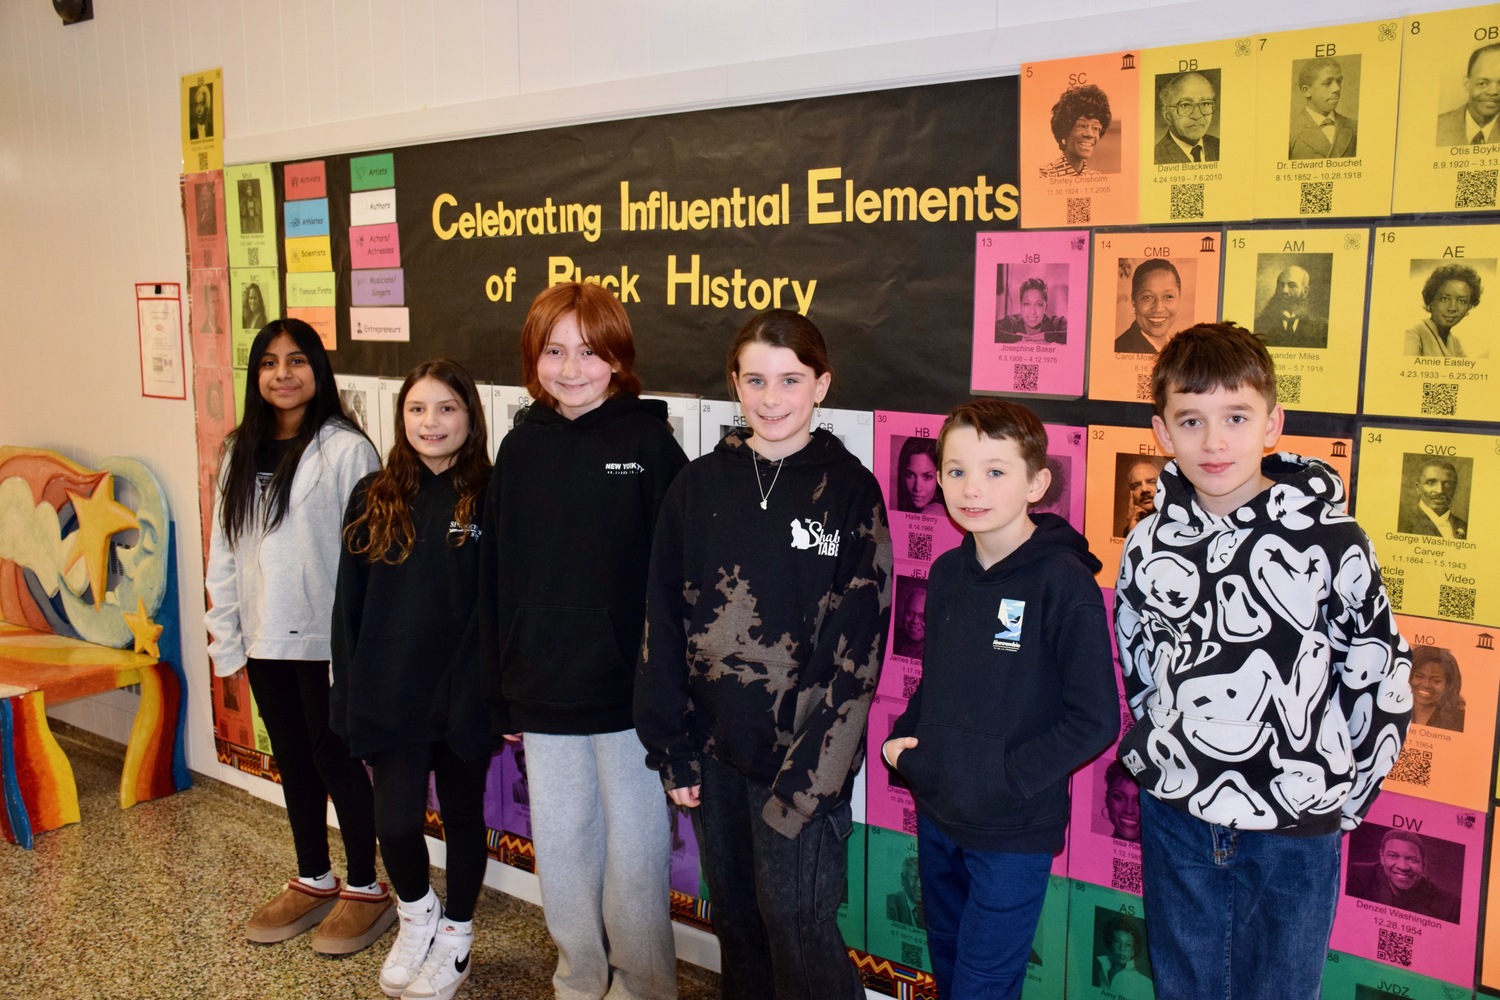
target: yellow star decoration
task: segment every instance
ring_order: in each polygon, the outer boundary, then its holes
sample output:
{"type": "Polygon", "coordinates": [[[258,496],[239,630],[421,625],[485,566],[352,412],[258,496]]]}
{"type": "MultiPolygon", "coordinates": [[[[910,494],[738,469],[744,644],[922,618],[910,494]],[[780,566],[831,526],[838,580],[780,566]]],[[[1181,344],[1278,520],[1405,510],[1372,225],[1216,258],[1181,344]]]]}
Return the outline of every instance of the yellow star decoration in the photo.
{"type": "Polygon", "coordinates": [[[66,492],[78,522],[64,565],[64,572],[70,570],[81,559],[85,561],[95,610],[100,608],[104,600],[111,539],[114,534],[140,526],[136,516],[130,509],[114,500],[113,473],[105,473],[90,497],[84,499],[71,491],[66,492]]]}
{"type": "Polygon", "coordinates": [[[122,616],[134,638],[134,653],[146,653],[155,658],[160,659],[160,649],[157,641],[163,632],[163,626],[155,623],[151,620],[145,609],[143,599],[138,596],[138,607],[135,613],[125,612],[122,616]]]}

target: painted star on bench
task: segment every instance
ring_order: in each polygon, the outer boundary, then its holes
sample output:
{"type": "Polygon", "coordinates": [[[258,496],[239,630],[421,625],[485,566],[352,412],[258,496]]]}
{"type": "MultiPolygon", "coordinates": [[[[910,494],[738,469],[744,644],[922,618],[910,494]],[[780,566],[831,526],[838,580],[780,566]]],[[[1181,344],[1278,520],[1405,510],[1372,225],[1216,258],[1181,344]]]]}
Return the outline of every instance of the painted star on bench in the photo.
{"type": "Polygon", "coordinates": [[[84,498],[71,491],[66,491],[78,523],[64,562],[64,572],[70,570],[81,559],[85,561],[95,611],[103,606],[110,555],[110,540],[117,533],[139,527],[139,522],[132,511],[114,499],[114,479],[112,473],[104,473],[90,497],[84,498]]]}
{"type": "Polygon", "coordinates": [[[145,608],[143,598],[137,597],[138,606],[136,612],[124,612],[122,616],[134,638],[134,652],[147,654],[154,658],[160,659],[160,652],[158,641],[163,631],[163,626],[152,621],[145,608]]]}

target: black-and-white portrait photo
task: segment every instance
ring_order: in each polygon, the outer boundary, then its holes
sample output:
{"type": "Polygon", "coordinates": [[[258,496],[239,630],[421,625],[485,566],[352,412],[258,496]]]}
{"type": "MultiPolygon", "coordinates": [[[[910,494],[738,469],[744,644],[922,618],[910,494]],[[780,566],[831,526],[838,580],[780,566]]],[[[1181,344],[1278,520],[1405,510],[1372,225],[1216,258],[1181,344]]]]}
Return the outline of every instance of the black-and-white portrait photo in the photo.
{"type": "Polygon", "coordinates": [[[1323,349],[1327,347],[1333,259],[1332,253],[1262,253],[1257,255],[1256,300],[1257,311],[1253,331],[1268,347],[1323,349]]]}
{"type": "Polygon", "coordinates": [[[217,210],[214,185],[210,183],[201,183],[194,186],[194,206],[195,228],[197,235],[201,237],[215,236],[218,232],[217,219],[217,210]]]}
{"type": "Polygon", "coordinates": [[[1292,91],[1288,149],[1288,159],[1300,160],[1354,157],[1358,155],[1357,132],[1360,56],[1353,54],[1292,61],[1292,91]]]}
{"type": "Polygon", "coordinates": [[[264,221],[260,180],[255,178],[238,180],[237,184],[240,230],[244,234],[261,234],[264,230],[264,221]]]}
{"type": "Polygon", "coordinates": [[[1414,285],[1420,282],[1420,308],[1425,315],[1404,332],[1403,354],[1410,357],[1488,358],[1490,334],[1482,328],[1482,323],[1468,322],[1461,337],[1456,330],[1480,304],[1486,279],[1494,279],[1497,262],[1491,258],[1474,258],[1461,261],[1449,259],[1412,259],[1410,273],[1414,285]]]}
{"type": "Polygon", "coordinates": [[[1473,459],[1455,456],[1440,456],[1406,452],[1403,456],[1397,531],[1401,533],[1457,539],[1467,539],[1473,459]]]}
{"type": "Polygon", "coordinates": [[[213,83],[203,83],[188,88],[188,136],[193,140],[212,138],[214,134],[213,113],[213,83]]]}
{"type": "Polygon", "coordinates": [[[1496,130],[1497,118],[1500,114],[1500,43],[1489,43],[1473,49],[1468,55],[1463,81],[1465,100],[1461,105],[1443,110],[1437,115],[1435,145],[1447,147],[1488,144],[1500,141],[1496,130]]]}
{"type": "Polygon", "coordinates": [[[1220,157],[1220,120],[1218,116],[1221,73],[1218,69],[1204,69],[1178,73],[1157,74],[1155,83],[1159,116],[1155,130],[1154,161],[1157,165],[1196,162],[1217,162],[1220,157]]]}
{"type": "Polygon", "coordinates": [[[1116,495],[1114,509],[1115,536],[1125,537],[1138,523],[1156,510],[1155,499],[1159,473],[1168,460],[1164,457],[1129,453],[1116,453],[1116,495]]]}
{"type": "Polygon", "coordinates": [[[1065,312],[1067,308],[1069,291],[1069,267],[1064,264],[1002,264],[997,266],[995,342],[1003,344],[1016,343],[1041,343],[1066,344],[1068,332],[1065,312]]]}
{"type": "Polygon", "coordinates": [[[1151,997],[1153,992],[1146,955],[1147,947],[1144,925],[1138,918],[1103,907],[1096,907],[1094,930],[1094,950],[1092,974],[1092,984],[1122,997],[1151,997]]]}
{"type": "Polygon", "coordinates": [[[1096,178],[1120,170],[1117,142],[1112,145],[1113,156],[1099,155],[1107,152],[1105,140],[1113,120],[1109,95],[1094,83],[1070,88],[1063,92],[1051,110],[1050,123],[1051,131],[1060,153],[1056,159],[1040,167],[1040,177],[1050,180],[1096,178]]]}

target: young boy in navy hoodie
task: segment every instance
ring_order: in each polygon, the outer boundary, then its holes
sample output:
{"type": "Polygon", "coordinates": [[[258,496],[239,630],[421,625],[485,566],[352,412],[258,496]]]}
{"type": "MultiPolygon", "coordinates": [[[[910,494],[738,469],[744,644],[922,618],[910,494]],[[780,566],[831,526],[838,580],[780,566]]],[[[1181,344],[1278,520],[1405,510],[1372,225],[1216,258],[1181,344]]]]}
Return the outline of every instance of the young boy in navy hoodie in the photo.
{"type": "Polygon", "coordinates": [[[1082,536],[1058,515],[1028,513],[1049,487],[1046,429],[1031,411],[1016,403],[984,398],[955,407],[940,432],[937,448],[945,502],[952,518],[968,532],[960,546],[935,560],[928,580],[927,625],[922,679],[882,750],[887,764],[905,778],[918,804],[919,867],[930,954],[938,991],[943,997],[1017,997],[1021,989],[1054,855],[1062,849],[1069,815],[1069,776],[1108,746],[1118,733],[1118,708],[1105,608],[1093,574],[1101,567],[1082,536]]]}
{"type": "Polygon", "coordinates": [[[1201,324],[1177,334],[1158,355],[1153,370],[1154,431],[1161,447],[1176,458],[1160,472],[1155,510],[1128,534],[1116,591],[1116,629],[1126,694],[1136,723],[1121,741],[1119,759],[1139,781],[1145,907],[1157,999],[1214,997],[1317,998],[1339,887],[1340,835],[1360,823],[1400,750],[1411,709],[1409,646],[1400,637],[1368,537],[1344,511],[1344,484],[1328,464],[1287,453],[1263,457],[1283,430],[1272,360],[1260,340],[1234,324],[1201,324]]]}

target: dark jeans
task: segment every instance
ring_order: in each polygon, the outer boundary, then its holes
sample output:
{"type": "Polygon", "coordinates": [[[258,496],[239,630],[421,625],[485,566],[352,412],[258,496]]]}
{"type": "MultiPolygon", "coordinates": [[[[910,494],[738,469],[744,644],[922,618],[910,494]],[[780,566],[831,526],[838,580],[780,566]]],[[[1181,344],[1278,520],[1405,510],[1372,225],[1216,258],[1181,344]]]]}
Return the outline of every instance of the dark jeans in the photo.
{"type": "Polygon", "coordinates": [[[787,839],[766,825],[759,816],[771,793],[736,770],[707,756],[702,758],[701,802],[692,812],[703,874],[709,889],[714,927],[721,947],[721,987],[724,1000],[862,1000],[864,992],[835,920],[843,898],[847,875],[847,842],[852,830],[851,808],[847,802],[807,825],[796,839],[787,839]]]}
{"type": "Polygon", "coordinates": [[[1236,1000],[1314,1000],[1318,997],[1339,889],[1341,833],[1313,837],[1291,837],[1263,831],[1240,831],[1205,822],[1142,791],[1140,798],[1145,912],[1149,942],[1148,947],[1158,1000],[1203,1000],[1232,997],[1236,1000]]]}
{"type": "Polygon", "coordinates": [[[376,882],[373,801],[370,782],[362,764],[351,757],[348,747],[329,727],[329,679],[327,661],[251,660],[246,664],[247,676],[281,776],[288,818],[292,831],[300,877],[317,878],[332,869],[328,850],[327,801],[333,799],[346,854],[348,884],[364,886],[376,882]]]}
{"type": "Polygon", "coordinates": [[[385,867],[399,899],[409,903],[419,901],[429,889],[429,858],[424,832],[429,772],[434,774],[447,849],[447,896],[444,911],[452,921],[471,920],[488,859],[483,803],[489,757],[461,761],[445,743],[411,745],[379,752],[370,758],[374,781],[375,823],[385,867]]]}
{"type": "Polygon", "coordinates": [[[939,996],[979,1000],[1012,1000],[1022,994],[1029,955],[1045,900],[1052,855],[973,851],[959,847],[926,817],[918,814],[918,857],[929,950],[939,996]]]}

